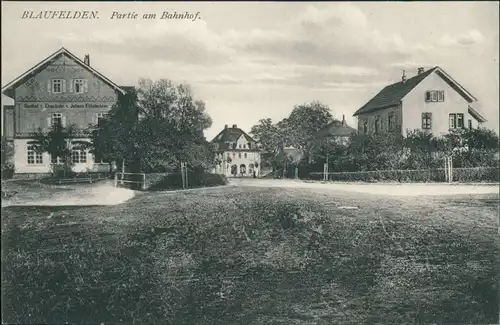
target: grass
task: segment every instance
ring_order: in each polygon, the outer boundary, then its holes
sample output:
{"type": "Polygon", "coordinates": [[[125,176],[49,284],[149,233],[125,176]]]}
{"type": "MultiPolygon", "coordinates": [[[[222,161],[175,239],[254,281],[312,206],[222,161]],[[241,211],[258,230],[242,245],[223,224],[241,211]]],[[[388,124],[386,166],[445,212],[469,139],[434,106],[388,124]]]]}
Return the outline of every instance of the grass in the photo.
{"type": "Polygon", "coordinates": [[[361,194],[326,192],[311,189],[253,188],[229,187],[189,193],[142,193],[123,205],[96,207],[10,207],[2,209],[2,289],[3,323],[85,323],[242,324],[446,324],[485,324],[498,322],[499,257],[497,228],[498,198],[494,195],[466,196],[447,198],[406,198],[380,197],[361,194]],[[353,206],[359,209],[342,209],[341,206],[353,206]]]}

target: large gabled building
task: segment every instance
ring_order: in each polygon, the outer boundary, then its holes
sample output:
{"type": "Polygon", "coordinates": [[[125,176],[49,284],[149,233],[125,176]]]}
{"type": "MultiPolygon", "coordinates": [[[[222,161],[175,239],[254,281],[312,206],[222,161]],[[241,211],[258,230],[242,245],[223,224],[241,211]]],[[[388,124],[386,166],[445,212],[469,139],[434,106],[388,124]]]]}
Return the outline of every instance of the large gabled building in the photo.
{"type": "Polygon", "coordinates": [[[353,114],[358,117],[358,132],[366,134],[373,133],[377,134],[387,132],[398,132],[404,135],[411,131],[418,130],[429,132],[437,135],[447,133],[451,130],[459,128],[475,128],[487,120],[472,106],[477,99],[441,68],[437,66],[426,71],[422,68],[419,68],[416,75],[408,79],[403,75],[402,80],[396,83],[387,86],[383,89],[353,114]]]}
{"type": "Polygon", "coordinates": [[[261,159],[260,151],[257,142],[250,136],[235,124],[231,127],[225,126],[223,130],[210,142],[215,152],[215,173],[222,174],[229,176],[250,177],[259,175],[261,159]]]}
{"type": "Polygon", "coordinates": [[[14,105],[4,107],[3,134],[9,139],[13,141],[14,151],[14,168],[16,174],[30,174],[51,173],[53,165],[62,164],[60,157],[51,157],[47,152],[41,153],[35,150],[33,137],[37,131],[48,132],[56,123],[64,127],[71,125],[76,128],[71,157],[74,171],[78,172],[89,171],[97,171],[102,172],[109,171],[110,165],[97,155],[90,154],[80,143],[89,141],[87,130],[93,125],[97,125],[100,119],[106,116],[121,95],[127,95],[126,87],[119,86],[93,68],[90,64],[89,54],[82,60],[63,47],[38,63],[2,88],[2,93],[14,100],[14,105]]]}

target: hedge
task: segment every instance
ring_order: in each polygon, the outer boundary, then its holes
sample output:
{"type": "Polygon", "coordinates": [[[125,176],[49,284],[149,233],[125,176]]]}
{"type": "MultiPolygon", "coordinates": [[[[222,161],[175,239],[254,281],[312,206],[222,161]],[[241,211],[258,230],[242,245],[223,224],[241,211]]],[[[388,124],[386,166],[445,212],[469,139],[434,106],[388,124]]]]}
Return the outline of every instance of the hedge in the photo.
{"type": "MultiPolygon", "coordinates": [[[[209,187],[225,185],[228,183],[226,176],[222,175],[203,172],[191,172],[191,170],[188,174],[188,188],[192,188],[209,187]]],[[[147,182],[146,186],[147,190],[155,191],[166,190],[171,190],[182,189],[182,178],[180,173],[170,173],[160,177],[158,175],[150,178],[151,182],[148,181],[148,173],[146,176],[147,182]]]]}
{"type": "MultiPolygon", "coordinates": [[[[359,172],[343,172],[329,173],[328,180],[337,181],[362,181],[366,182],[383,181],[412,182],[445,182],[445,168],[436,168],[434,169],[400,170],[361,171],[359,172]]],[[[499,169],[496,167],[478,167],[474,168],[453,168],[453,181],[458,182],[500,182],[499,169]]],[[[309,173],[309,179],[316,180],[323,180],[323,173],[319,172],[309,173]]]]}

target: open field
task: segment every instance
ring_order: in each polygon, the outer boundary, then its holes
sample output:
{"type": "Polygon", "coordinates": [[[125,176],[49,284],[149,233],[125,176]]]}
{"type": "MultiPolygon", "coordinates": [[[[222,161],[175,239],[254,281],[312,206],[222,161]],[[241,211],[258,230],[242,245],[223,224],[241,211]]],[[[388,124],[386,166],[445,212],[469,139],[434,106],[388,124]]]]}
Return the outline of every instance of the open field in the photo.
{"type": "Polygon", "coordinates": [[[141,193],[123,204],[104,206],[29,206],[2,208],[2,290],[3,322],[28,323],[82,323],[241,324],[491,324],[498,322],[499,246],[497,228],[498,194],[437,196],[387,196],[321,188],[265,187],[241,186],[172,193],[163,192],[141,193]]]}

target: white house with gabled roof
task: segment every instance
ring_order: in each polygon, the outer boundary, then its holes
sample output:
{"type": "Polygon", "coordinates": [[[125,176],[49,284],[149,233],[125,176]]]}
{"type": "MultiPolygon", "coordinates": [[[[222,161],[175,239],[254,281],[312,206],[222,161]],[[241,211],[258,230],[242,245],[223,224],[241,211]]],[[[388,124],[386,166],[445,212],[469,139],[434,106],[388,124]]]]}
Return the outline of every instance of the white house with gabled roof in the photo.
{"type": "Polygon", "coordinates": [[[429,132],[437,135],[441,135],[458,128],[476,128],[486,120],[473,106],[477,99],[467,90],[442,69],[437,66],[426,71],[420,67],[415,76],[407,79],[404,73],[401,81],[387,86],[354,113],[358,120],[358,133],[367,133],[400,132],[404,135],[411,131],[418,130],[429,132]]]}

